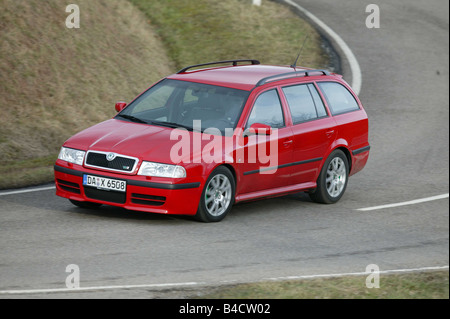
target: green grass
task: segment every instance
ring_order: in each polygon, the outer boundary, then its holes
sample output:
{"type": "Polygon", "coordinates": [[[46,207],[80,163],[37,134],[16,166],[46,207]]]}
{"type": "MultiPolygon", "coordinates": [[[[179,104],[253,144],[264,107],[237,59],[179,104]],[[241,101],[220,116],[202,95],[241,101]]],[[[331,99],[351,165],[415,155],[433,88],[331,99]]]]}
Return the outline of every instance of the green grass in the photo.
{"type": "Polygon", "coordinates": [[[292,281],[265,282],[244,284],[235,285],[213,289],[206,293],[196,296],[196,298],[215,299],[335,299],[449,299],[449,271],[437,271],[435,272],[428,272],[401,274],[380,275],[380,288],[366,288],[366,277],[362,276],[351,276],[335,278],[319,279],[312,279],[292,281]]]}
{"type": "Polygon", "coordinates": [[[39,0],[18,1],[14,0],[2,0],[0,15],[0,103],[2,115],[0,119],[0,153],[2,160],[0,171],[0,188],[16,187],[53,181],[52,166],[62,143],[73,134],[100,121],[108,119],[114,115],[114,103],[119,100],[130,100],[152,83],[175,69],[165,50],[164,46],[142,13],[126,0],[104,1],[81,0],[76,2],[80,9],[80,29],[66,29],[65,21],[68,15],[65,11],[67,3],[56,0],[43,1],[39,0]]]}
{"type": "Polygon", "coordinates": [[[268,64],[291,64],[294,60],[306,34],[310,35],[301,64],[313,67],[323,67],[328,62],[321,49],[318,34],[306,23],[284,6],[266,0],[261,7],[252,6],[248,0],[148,0],[80,0],[76,2],[80,9],[80,29],[67,29],[64,24],[68,14],[65,10],[67,4],[58,0],[29,0],[25,1],[1,0],[0,21],[0,104],[2,115],[0,119],[0,155],[2,159],[0,170],[0,189],[44,183],[53,181],[52,166],[60,147],[67,138],[79,131],[115,115],[114,103],[120,100],[129,101],[155,81],[187,65],[225,59],[254,58],[268,64]]]}
{"type": "Polygon", "coordinates": [[[253,6],[249,0],[186,0],[182,1],[172,0],[130,0],[147,15],[161,37],[167,48],[168,53],[178,68],[198,63],[239,58],[248,59],[257,59],[266,64],[277,64],[289,65],[293,63],[305,38],[309,34],[308,41],[305,46],[302,64],[313,67],[323,67],[328,61],[321,49],[320,37],[311,26],[294,14],[287,7],[265,0],[262,6],[253,6]]]}
{"type": "Polygon", "coordinates": [[[23,187],[31,185],[40,184],[46,181],[51,182],[53,179],[53,165],[55,162],[58,154],[53,154],[51,155],[24,160],[5,162],[0,171],[1,172],[0,179],[0,189],[5,188],[12,188],[23,187]]]}

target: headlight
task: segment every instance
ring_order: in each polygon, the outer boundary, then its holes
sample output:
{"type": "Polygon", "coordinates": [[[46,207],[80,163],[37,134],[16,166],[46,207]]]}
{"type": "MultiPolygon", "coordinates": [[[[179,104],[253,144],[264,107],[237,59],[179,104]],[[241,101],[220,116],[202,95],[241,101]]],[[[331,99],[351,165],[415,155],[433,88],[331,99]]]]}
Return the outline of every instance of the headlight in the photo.
{"type": "Polygon", "coordinates": [[[58,159],[72,163],[80,165],[84,164],[83,163],[84,157],[86,152],[84,151],[68,148],[62,147],[58,157],[58,159]]]}
{"type": "Polygon", "coordinates": [[[177,178],[181,178],[186,177],[186,172],[184,167],[176,165],[172,165],[149,162],[143,161],[143,162],[139,170],[138,175],[153,176],[162,177],[177,178]]]}

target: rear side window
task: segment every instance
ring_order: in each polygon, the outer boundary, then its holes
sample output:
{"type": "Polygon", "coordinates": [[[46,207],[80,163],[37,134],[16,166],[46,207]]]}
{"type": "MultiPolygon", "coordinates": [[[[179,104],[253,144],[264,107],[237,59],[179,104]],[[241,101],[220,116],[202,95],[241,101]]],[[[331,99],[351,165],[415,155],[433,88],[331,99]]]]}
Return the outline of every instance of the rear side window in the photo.
{"type": "Polygon", "coordinates": [[[282,89],[284,93],[288,103],[290,110],[293,122],[295,124],[307,121],[326,116],[327,114],[325,108],[321,99],[314,85],[312,84],[301,84],[303,85],[298,85],[286,87],[282,89]]]}
{"type": "Polygon", "coordinates": [[[255,102],[247,124],[246,128],[248,128],[255,123],[259,123],[268,125],[273,128],[279,128],[284,127],[284,119],[280,100],[277,91],[273,89],[263,93],[257,98],[255,102]]]}
{"type": "Polygon", "coordinates": [[[345,113],[361,109],[353,96],[346,87],[338,83],[332,82],[320,82],[318,84],[324,95],[327,101],[330,108],[331,113],[334,115],[345,113]]]}

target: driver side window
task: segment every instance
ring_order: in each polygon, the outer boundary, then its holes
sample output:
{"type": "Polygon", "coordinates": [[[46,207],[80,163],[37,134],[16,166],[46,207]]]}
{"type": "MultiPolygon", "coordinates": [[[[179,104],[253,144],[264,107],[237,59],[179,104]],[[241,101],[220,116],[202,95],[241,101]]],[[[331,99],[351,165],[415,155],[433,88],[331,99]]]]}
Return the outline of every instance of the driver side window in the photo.
{"type": "Polygon", "coordinates": [[[285,126],[281,103],[276,88],[268,91],[264,92],[258,96],[255,102],[246,126],[248,129],[252,124],[257,123],[268,125],[273,128],[280,128],[285,126]]]}

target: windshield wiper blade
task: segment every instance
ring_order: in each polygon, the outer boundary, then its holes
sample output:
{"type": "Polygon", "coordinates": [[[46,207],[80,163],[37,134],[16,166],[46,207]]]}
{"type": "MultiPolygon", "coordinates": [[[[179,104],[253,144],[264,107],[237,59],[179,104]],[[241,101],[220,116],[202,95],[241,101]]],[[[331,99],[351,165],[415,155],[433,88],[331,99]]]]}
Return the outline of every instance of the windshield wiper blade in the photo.
{"type": "Polygon", "coordinates": [[[117,116],[136,122],[140,123],[157,125],[162,126],[173,128],[184,128],[190,131],[193,131],[193,128],[189,126],[172,122],[168,122],[152,120],[144,120],[131,115],[123,114],[118,114],[117,116]]]}
{"type": "Polygon", "coordinates": [[[156,121],[152,121],[151,124],[159,125],[168,127],[173,128],[184,128],[190,131],[193,131],[193,127],[185,125],[172,122],[156,121]]]}
{"type": "Polygon", "coordinates": [[[130,120],[134,122],[143,123],[148,124],[148,122],[144,120],[131,115],[123,114],[118,114],[117,116],[130,120]]]}

